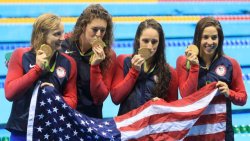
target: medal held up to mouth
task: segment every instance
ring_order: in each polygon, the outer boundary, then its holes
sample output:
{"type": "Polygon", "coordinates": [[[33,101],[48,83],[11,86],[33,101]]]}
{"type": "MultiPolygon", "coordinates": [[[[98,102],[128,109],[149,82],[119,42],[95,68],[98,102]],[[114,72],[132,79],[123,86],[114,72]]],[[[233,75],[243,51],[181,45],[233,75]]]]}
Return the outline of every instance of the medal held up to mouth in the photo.
{"type": "Polygon", "coordinates": [[[92,47],[99,45],[103,48],[106,47],[105,41],[104,43],[102,40],[102,39],[95,36],[92,40],[91,43],[92,47]]]}
{"type": "Polygon", "coordinates": [[[140,57],[143,57],[146,61],[149,57],[150,59],[151,53],[151,49],[146,47],[142,47],[144,48],[140,48],[138,51],[138,54],[142,56],[140,57]]]}

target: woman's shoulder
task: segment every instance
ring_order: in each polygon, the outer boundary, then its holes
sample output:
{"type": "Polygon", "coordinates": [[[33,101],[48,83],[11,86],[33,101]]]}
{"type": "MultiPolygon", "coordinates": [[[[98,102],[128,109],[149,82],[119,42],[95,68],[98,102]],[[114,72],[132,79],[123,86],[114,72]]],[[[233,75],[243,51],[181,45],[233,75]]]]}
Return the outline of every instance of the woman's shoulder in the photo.
{"type": "Polygon", "coordinates": [[[225,55],[222,56],[224,57],[231,62],[233,66],[238,65],[236,66],[240,66],[237,60],[229,56],[225,55]]]}
{"type": "Polygon", "coordinates": [[[17,55],[22,55],[27,52],[31,51],[32,48],[30,47],[27,47],[23,48],[18,48],[14,50],[12,54],[17,55]]]}

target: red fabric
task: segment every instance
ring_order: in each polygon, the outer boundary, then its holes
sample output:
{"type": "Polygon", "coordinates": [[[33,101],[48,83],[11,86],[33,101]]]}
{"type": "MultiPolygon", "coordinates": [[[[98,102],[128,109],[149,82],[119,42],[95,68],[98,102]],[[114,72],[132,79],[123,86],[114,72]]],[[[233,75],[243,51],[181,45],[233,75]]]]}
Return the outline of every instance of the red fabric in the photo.
{"type": "Polygon", "coordinates": [[[63,92],[63,95],[62,96],[66,103],[71,107],[75,109],[77,105],[77,91],[76,84],[77,74],[76,61],[75,63],[74,59],[67,55],[63,53],[61,54],[64,56],[70,61],[71,65],[70,76],[66,85],[66,87],[63,92]]]}
{"type": "Polygon", "coordinates": [[[95,104],[99,104],[103,103],[103,102],[107,97],[109,93],[110,92],[113,75],[115,72],[115,65],[116,55],[114,51],[112,50],[111,62],[105,72],[102,73],[100,68],[99,65],[91,65],[90,72],[90,89],[93,100],[95,104]]]}
{"type": "Polygon", "coordinates": [[[179,85],[180,93],[182,97],[185,97],[191,94],[196,91],[197,91],[198,84],[199,66],[197,65],[192,65],[190,66],[190,70],[187,70],[186,65],[186,58],[185,56],[181,56],[177,58],[176,68],[179,80],[179,85]]]}
{"type": "Polygon", "coordinates": [[[8,70],[5,83],[5,94],[6,98],[10,101],[13,101],[17,99],[22,96],[25,92],[38,78],[42,72],[42,69],[37,65],[31,69],[30,70],[28,73],[24,74],[23,70],[22,61],[22,57],[24,53],[29,51],[32,49],[30,48],[19,48],[13,52],[12,56],[10,59],[8,70]]]}
{"type": "Polygon", "coordinates": [[[123,69],[124,64],[124,60],[128,55],[120,55],[117,57],[116,64],[116,71],[113,80],[111,91],[111,96],[112,100],[115,104],[119,104],[126,98],[129,93],[133,88],[133,86],[134,86],[138,76],[139,76],[139,71],[133,68],[131,68],[126,76],[124,76],[124,67],[123,69]]]}
{"type": "Polygon", "coordinates": [[[231,62],[233,66],[232,82],[230,86],[229,87],[230,91],[229,93],[229,97],[233,104],[234,103],[235,105],[239,105],[243,106],[246,102],[247,98],[247,94],[246,91],[242,77],[242,72],[240,66],[236,60],[227,56],[225,57],[228,58],[231,62]]]}
{"type": "Polygon", "coordinates": [[[173,141],[178,140],[200,140],[198,139],[207,140],[224,140],[225,138],[226,122],[226,111],[222,109],[226,108],[225,99],[222,107],[218,104],[213,105],[209,105],[217,93],[217,90],[215,90],[215,86],[216,82],[210,84],[205,86],[191,95],[179,100],[168,103],[161,99],[156,101],[150,100],[140,107],[126,114],[114,118],[117,126],[121,133],[121,138],[125,140],[167,140],[173,141]],[[215,112],[214,109],[218,109],[215,112]]]}
{"type": "MultiPolygon", "coordinates": [[[[124,63],[124,59],[130,55],[124,55],[124,54],[117,57],[116,66],[116,73],[115,73],[111,91],[111,95],[112,99],[115,104],[120,104],[127,96],[133,88],[139,75],[139,71],[133,68],[131,68],[126,76],[124,76],[124,67],[123,69],[124,63]]],[[[178,99],[178,78],[175,69],[170,66],[171,79],[170,82],[169,89],[167,92],[167,96],[168,94],[166,101],[170,102],[178,99]]]]}

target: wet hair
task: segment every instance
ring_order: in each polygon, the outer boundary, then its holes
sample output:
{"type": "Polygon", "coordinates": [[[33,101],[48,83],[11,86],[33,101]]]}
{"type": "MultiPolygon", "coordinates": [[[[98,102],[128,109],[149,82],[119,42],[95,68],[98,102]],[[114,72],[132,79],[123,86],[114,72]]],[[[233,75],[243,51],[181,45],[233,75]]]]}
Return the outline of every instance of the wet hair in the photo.
{"type": "Polygon", "coordinates": [[[107,66],[110,64],[111,58],[111,49],[113,42],[113,24],[111,15],[109,14],[107,10],[103,8],[100,4],[91,4],[84,10],[78,18],[76,23],[74,27],[72,35],[71,40],[75,42],[79,42],[80,37],[82,33],[87,26],[87,24],[91,23],[92,21],[93,20],[98,18],[106,21],[107,22],[107,26],[105,34],[103,38],[104,43],[105,41],[106,46],[104,49],[105,54],[106,56],[105,60],[101,62],[101,70],[105,70],[103,69],[108,67],[107,66]]]}
{"type": "Polygon", "coordinates": [[[218,55],[218,57],[222,56],[224,54],[223,49],[224,34],[223,33],[222,27],[219,21],[212,17],[205,17],[198,21],[198,22],[196,26],[195,32],[194,35],[193,44],[197,46],[200,50],[201,41],[203,32],[206,27],[208,27],[212,26],[216,28],[218,33],[218,37],[219,41],[218,46],[216,51],[218,55]]]}
{"type": "Polygon", "coordinates": [[[35,21],[33,25],[33,28],[32,32],[31,41],[32,50],[36,52],[40,47],[41,45],[46,43],[46,41],[48,34],[50,31],[58,29],[61,23],[61,18],[56,15],[47,13],[46,14],[40,15],[35,21]]]}
{"type": "Polygon", "coordinates": [[[166,93],[169,88],[169,84],[171,79],[171,75],[170,70],[165,57],[165,38],[163,30],[161,24],[156,21],[157,20],[151,19],[146,19],[146,20],[140,23],[137,29],[134,42],[134,52],[132,56],[133,56],[136,54],[138,54],[138,50],[140,47],[140,38],[142,34],[142,32],[146,29],[151,28],[157,31],[159,35],[159,42],[156,53],[154,55],[151,63],[155,65],[152,65],[151,64],[150,69],[151,69],[155,66],[155,73],[157,76],[158,77],[155,88],[154,87],[153,95],[161,98],[165,98],[166,100],[167,96],[166,93]]]}

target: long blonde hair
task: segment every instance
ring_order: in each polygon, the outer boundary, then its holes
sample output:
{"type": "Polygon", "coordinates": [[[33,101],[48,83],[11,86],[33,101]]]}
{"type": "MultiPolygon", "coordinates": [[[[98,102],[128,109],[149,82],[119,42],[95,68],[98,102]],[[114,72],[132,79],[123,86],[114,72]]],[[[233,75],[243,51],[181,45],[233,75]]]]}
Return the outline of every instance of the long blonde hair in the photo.
{"type": "Polygon", "coordinates": [[[33,25],[33,27],[31,39],[31,45],[33,49],[35,52],[39,49],[41,45],[46,43],[46,41],[49,31],[54,30],[55,30],[59,27],[61,22],[61,18],[56,15],[48,13],[47,13],[39,16],[35,21],[33,25]]]}

